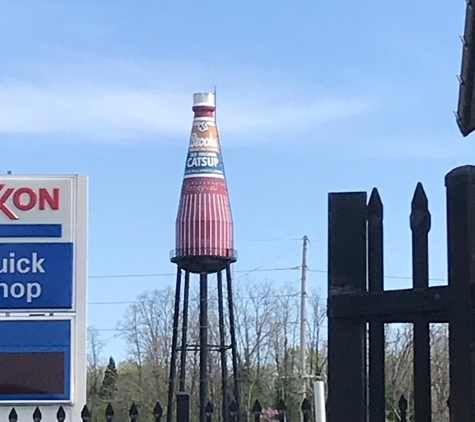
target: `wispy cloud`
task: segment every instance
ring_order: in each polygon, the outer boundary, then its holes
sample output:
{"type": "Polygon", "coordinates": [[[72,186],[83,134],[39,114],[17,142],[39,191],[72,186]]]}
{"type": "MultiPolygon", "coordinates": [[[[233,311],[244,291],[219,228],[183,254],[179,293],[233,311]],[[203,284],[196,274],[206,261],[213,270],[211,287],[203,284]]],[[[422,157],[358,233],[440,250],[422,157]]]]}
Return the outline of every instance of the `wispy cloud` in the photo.
{"type": "Polygon", "coordinates": [[[398,137],[384,137],[370,141],[362,141],[359,145],[357,155],[366,158],[379,158],[429,160],[459,159],[469,156],[473,156],[475,148],[472,142],[462,140],[462,136],[458,132],[456,128],[456,124],[454,119],[452,131],[447,132],[445,137],[440,135],[429,138],[422,136],[406,135],[402,134],[398,137]]]}
{"type": "Polygon", "coordinates": [[[137,131],[143,131],[153,133],[178,133],[182,131],[187,116],[183,112],[187,100],[179,95],[125,89],[119,90],[101,89],[101,87],[84,87],[77,89],[49,89],[44,87],[18,83],[0,87],[0,133],[47,133],[68,132],[83,136],[94,132],[96,136],[118,136],[126,137],[137,131]]]}
{"type": "MultiPolygon", "coordinates": [[[[296,125],[302,125],[317,128],[323,124],[338,122],[345,118],[366,114],[373,111],[372,103],[353,98],[322,96],[313,100],[307,100],[300,103],[292,102],[273,103],[269,101],[262,101],[251,104],[229,104],[233,98],[226,99],[226,114],[222,120],[226,124],[227,130],[238,131],[253,129],[280,131],[284,130],[295,131],[296,125]]],[[[265,92],[261,94],[265,96],[265,92]]]]}
{"type": "MultiPolygon", "coordinates": [[[[165,135],[156,138],[164,139],[168,135],[186,134],[189,130],[191,101],[190,79],[194,77],[201,87],[206,83],[202,72],[182,66],[169,64],[159,69],[137,69],[128,65],[121,69],[101,67],[102,76],[95,74],[93,68],[72,69],[54,69],[49,73],[39,65],[36,77],[22,80],[6,79],[0,83],[0,134],[46,134],[65,133],[82,137],[98,139],[118,138],[122,140],[139,136],[165,135]]],[[[253,84],[247,81],[244,87],[235,81],[226,85],[231,78],[227,74],[222,85],[224,94],[219,96],[219,121],[227,133],[241,133],[245,131],[275,131],[292,133],[297,125],[315,128],[325,124],[331,124],[348,117],[368,113],[372,108],[371,102],[357,98],[352,98],[324,93],[296,93],[292,96],[291,87],[287,86],[287,94],[278,98],[283,83],[277,79],[266,84],[253,84]]]]}

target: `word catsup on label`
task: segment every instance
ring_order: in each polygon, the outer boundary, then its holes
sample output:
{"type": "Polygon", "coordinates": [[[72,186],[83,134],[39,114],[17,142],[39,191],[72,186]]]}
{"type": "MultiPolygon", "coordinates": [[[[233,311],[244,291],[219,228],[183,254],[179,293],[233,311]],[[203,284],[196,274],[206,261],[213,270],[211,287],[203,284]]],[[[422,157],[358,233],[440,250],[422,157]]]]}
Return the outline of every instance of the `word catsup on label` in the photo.
{"type": "Polygon", "coordinates": [[[18,220],[19,218],[12,208],[22,211],[27,211],[36,208],[43,211],[48,208],[52,210],[59,210],[60,204],[60,188],[54,188],[50,189],[44,188],[35,189],[30,187],[21,187],[15,188],[11,187],[4,189],[6,184],[0,184],[0,211],[11,220],[18,220]]]}
{"type": "Polygon", "coordinates": [[[220,160],[216,157],[196,157],[194,158],[189,158],[187,161],[187,167],[214,167],[218,166],[220,160]]]}

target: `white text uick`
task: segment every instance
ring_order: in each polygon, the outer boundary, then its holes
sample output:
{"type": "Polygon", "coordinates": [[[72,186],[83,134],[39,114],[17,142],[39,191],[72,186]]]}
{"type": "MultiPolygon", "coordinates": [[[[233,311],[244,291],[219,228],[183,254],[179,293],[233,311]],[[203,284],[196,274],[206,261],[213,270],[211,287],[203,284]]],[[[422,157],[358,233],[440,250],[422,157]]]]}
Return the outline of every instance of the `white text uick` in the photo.
{"type": "Polygon", "coordinates": [[[45,270],[43,266],[45,259],[38,256],[38,252],[33,252],[30,258],[23,257],[19,258],[16,257],[14,252],[10,252],[8,257],[5,257],[0,260],[0,274],[13,274],[18,273],[22,274],[35,273],[45,273],[45,270]]]}

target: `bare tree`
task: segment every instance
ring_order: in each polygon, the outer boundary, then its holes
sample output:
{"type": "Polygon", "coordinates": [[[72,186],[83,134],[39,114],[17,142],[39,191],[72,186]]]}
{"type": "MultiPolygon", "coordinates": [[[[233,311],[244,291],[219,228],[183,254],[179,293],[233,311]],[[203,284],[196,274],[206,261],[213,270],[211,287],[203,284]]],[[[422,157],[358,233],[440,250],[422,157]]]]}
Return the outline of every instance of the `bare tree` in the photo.
{"type": "Polygon", "coordinates": [[[116,399],[125,406],[131,399],[145,406],[152,406],[159,396],[165,394],[167,383],[173,312],[173,290],[168,288],[144,292],[138,296],[135,303],[129,307],[118,327],[122,337],[126,343],[129,357],[128,364],[122,363],[122,370],[128,372],[126,377],[119,377],[117,384],[119,392],[116,399]]]}
{"type": "Polygon", "coordinates": [[[309,373],[315,375],[322,375],[324,370],[324,366],[326,362],[326,354],[324,349],[324,345],[326,324],[326,305],[319,290],[314,290],[309,297],[309,315],[307,319],[308,345],[309,343],[310,348],[307,361],[307,365],[309,368],[309,373]]]}
{"type": "MultiPolygon", "coordinates": [[[[298,366],[299,314],[299,301],[300,293],[296,287],[276,288],[274,283],[268,281],[261,283],[243,279],[234,291],[237,339],[244,414],[251,418],[250,410],[256,398],[265,406],[274,406],[278,398],[285,398],[289,406],[298,409],[301,398],[298,366]]],[[[165,404],[168,384],[175,291],[169,288],[144,292],[136,298],[136,302],[129,307],[118,325],[118,329],[127,346],[128,359],[117,364],[117,392],[114,396],[114,403],[120,411],[134,401],[146,409],[158,399],[165,404]]],[[[199,362],[197,351],[199,343],[199,292],[192,276],[189,300],[189,312],[186,343],[191,350],[186,354],[186,391],[190,393],[192,411],[198,407],[199,362]]],[[[209,327],[208,339],[211,346],[208,363],[209,367],[210,397],[216,409],[220,408],[221,396],[221,363],[219,353],[215,351],[220,342],[216,287],[213,282],[214,278],[209,277],[208,310],[209,327]]],[[[324,339],[322,333],[322,318],[323,308],[319,302],[311,302],[309,324],[309,344],[318,352],[324,353],[324,339]]],[[[232,375],[232,366],[229,352],[227,361],[228,375],[232,375]]],[[[182,316],[180,315],[178,338],[178,346],[181,346],[181,328],[182,316]]],[[[224,313],[226,324],[229,316],[225,300],[224,313]]],[[[225,344],[229,345],[229,334],[225,335],[225,344]]],[[[233,388],[229,378],[229,395],[233,388]]],[[[179,376],[180,352],[177,360],[179,376]]],[[[320,368],[320,364],[316,359],[314,363],[320,368]]],[[[220,416],[218,411],[216,415],[219,421],[220,416]]]]}
{"type": "Polygon", "coordinates": [[[404,394],[409,400],[411,414],[412,410],[413,382],[413,329],[412,324],[400,324],[386,327],[385,333],[386,335],[386,391],[388,411],[399,418],[399,413],[397,404],[400,396],[404,394]]]}
{"type": "Polygon", "coordinates": [[[432,395],[432,406],[433,422],[449,422],[449,413],[447,403],[449,395],[449,365],[448,324],[431,324],[430,336],[431,344],[431,373],[432,395]]]}
{"type": "Polygon", "coordinates": [[[243,287],[236,292],[236,323],[242,360],[241,369],[243,381],[243,389],[244,411],[250,414],[253,402],[256,398],[269,395],[273,389],[273,353],[272,348],[275,336],[273,332],[276,327],[275,316],[278,311],[278,304],[275,290],[271,282],[257,283],[248,279],[243,287]]]}
{"type": "Polygon", "coordinates": [[[88,362],[88,397],[97,397],[102,378],[102,374],[104,365],[102,353],[105,345],[105,340],[101,339],[99,331],[94,327],[88,327],[88,354],[87,358],[88,362]]]}

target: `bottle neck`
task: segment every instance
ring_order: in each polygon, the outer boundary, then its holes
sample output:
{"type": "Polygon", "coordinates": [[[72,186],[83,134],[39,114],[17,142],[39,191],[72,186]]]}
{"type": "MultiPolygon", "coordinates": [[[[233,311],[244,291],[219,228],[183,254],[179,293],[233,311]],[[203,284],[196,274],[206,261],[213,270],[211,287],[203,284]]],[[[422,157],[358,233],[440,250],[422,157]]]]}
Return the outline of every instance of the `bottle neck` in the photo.
{"type": "Polygon", "coordinates": [[[207,106],[194,106],[193,109],[195,118],[198,117],[214,117],[214,115],[215,107],[207,106]]]}

